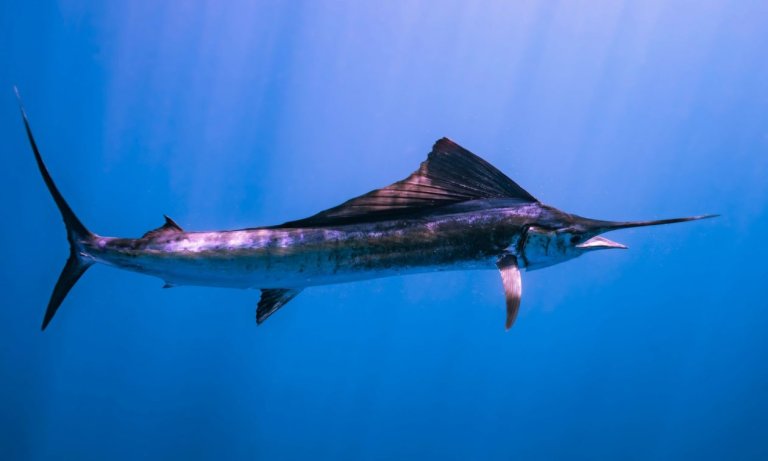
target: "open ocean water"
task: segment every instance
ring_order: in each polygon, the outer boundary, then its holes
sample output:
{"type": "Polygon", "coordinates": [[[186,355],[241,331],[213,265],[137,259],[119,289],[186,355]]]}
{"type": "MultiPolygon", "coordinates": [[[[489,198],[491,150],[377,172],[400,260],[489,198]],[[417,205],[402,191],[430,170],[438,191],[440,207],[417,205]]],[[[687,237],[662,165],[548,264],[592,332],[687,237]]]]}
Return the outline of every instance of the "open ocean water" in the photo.
{"type": "Polygon", "coordinates": [[[2,224],[0,235],[0,460],[265,459],[616,460],[768,460],[768,3],[761,1],[634,1],[356,2],[352,1],[186,2],[4,1],[0,6],[0,103],[2,224]],[[69,253],[62,221],[35,167],[11,87],[18,85],[44,158],[62,193],[85,224],[98,234],[136,237],[161,224],[165,212],[187,230],[243,228],[301,218],[407,176],[424,159],[435,139],[446,135],[495,165],[544,202],[589,218],[628,220],[720,213],[719,219],[610,233],[631,250],[596,253],[550,268],[525,274],[521,315],[511,332],[504,332],[504,298],[497,271],[455,272],[402,277],[308,289],[258,328],[253,320],[258,291],[182,287],[163,291],[161,280],[100,266],[92,268],[72,291],[46,332],[39,331],[48,296],[69,253]]]}

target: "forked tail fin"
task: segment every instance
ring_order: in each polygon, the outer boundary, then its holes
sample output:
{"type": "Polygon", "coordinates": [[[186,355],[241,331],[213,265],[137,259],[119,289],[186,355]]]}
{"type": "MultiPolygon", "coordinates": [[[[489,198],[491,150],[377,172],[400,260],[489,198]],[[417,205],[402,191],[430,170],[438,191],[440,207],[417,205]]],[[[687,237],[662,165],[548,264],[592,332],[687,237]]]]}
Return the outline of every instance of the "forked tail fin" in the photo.
{"type": "Polygon", "coordinates": [[[93,238],[93,234],[80,222],[59,191],[47,170],[38,149],[17,89],[14,87],[18,101],[25,129],[40,173],[63,218],[67,232],[67,236],[70,246],[70,255],[55,286],[48,304],[42,324],[41,329],[45,329],[70,290],[82,275],[93,263],[90,259],[84,257],[83,244],[93,238]]]}

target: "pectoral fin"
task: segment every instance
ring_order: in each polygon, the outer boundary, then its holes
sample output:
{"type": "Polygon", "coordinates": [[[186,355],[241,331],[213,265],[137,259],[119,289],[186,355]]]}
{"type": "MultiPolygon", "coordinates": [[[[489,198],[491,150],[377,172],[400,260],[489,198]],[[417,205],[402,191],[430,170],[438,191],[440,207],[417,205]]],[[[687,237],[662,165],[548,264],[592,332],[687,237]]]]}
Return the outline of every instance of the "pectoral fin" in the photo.
{"type": "Polygon", "coordinates": [[[516,256],[509,254],[504,254],[497,262],[497,267],[499,268],[505,293],[506,303],[506,329],[509,330],[513,324],[517,316],[521,300],[522,290],[522,285],[521,276],[516,256]]]}
{"type": "Polygon", "coordinates": [[[258,304],[256,316],[257,325],[262,323],[272,314],[299,294],[300,290],[292,289],[261,289],[261,297],[258,304]]]}

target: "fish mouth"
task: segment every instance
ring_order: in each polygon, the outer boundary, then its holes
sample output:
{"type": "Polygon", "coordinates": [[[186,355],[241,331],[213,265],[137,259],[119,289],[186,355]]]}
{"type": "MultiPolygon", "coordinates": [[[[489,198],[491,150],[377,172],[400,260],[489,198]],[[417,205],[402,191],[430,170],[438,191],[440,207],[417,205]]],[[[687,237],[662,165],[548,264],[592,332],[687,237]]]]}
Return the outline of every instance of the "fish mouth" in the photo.
{"type": "Polygon", "coordinates": [[[613,241],[601,236],[595,236],[582,243],[575,246],[577,248],[588,250],[599,249],[629,249],[626,245],[613,241]]]}

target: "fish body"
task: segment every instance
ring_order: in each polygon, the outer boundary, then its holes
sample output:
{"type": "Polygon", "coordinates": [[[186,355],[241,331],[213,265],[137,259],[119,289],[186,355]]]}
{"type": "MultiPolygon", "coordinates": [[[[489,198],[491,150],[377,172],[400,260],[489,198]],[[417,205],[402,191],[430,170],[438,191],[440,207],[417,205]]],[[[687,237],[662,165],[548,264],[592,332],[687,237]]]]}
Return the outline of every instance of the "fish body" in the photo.
{"type": "Polygon", "coordinates": [[[194,285],[239,288],[257,288],[275,286],[287,288],[301,288],[406,274],[452,270],[495,269],[498,255],[505,251],[519,256],[522,250],[518,245],[523,229],[537,219],[543,211],[540,207],[528,204],[509,206],[508,201],[498,200],[494,202],[469,203],[471,212],[466,206],[445,210],[439,215],[340,226],[290,228],[268,227],[216,232],[186,232],[170,227],[138,239],[98,237],[85,241],[83,250],[93,261],[162,278],[171,286],[194,285]]]}
{"type": "Polygon", "coordinates": [[[310,217],[273,226],[224,231],[188,232],[166,215],[164,224],[138,238],[103,237],[89,231],[78,219],[54,183],[42,159],[19,98],[23,122],[40,173],[63,217],[70,246],[70,255],[51,295],[41,328],[45,329],[72,287],[90,266],[98,263],[161,278],[167,287],[191,285],[262,290],[255,317],[259,324],[308,287],[407,274],[453,270],[495,269],[500,272],[507,306],[506,328],[515,322],[522,294],[521,269],[534,270],[562,262],[594,250],[627,248],[600,235],[606,231],[695,220],[712,215],[651,221],[614,222],[584,218],[543,204],[492,165],[447,138],[438,139],[428,157],[412,175],[386,187],[372,191],[310,217]]]}

